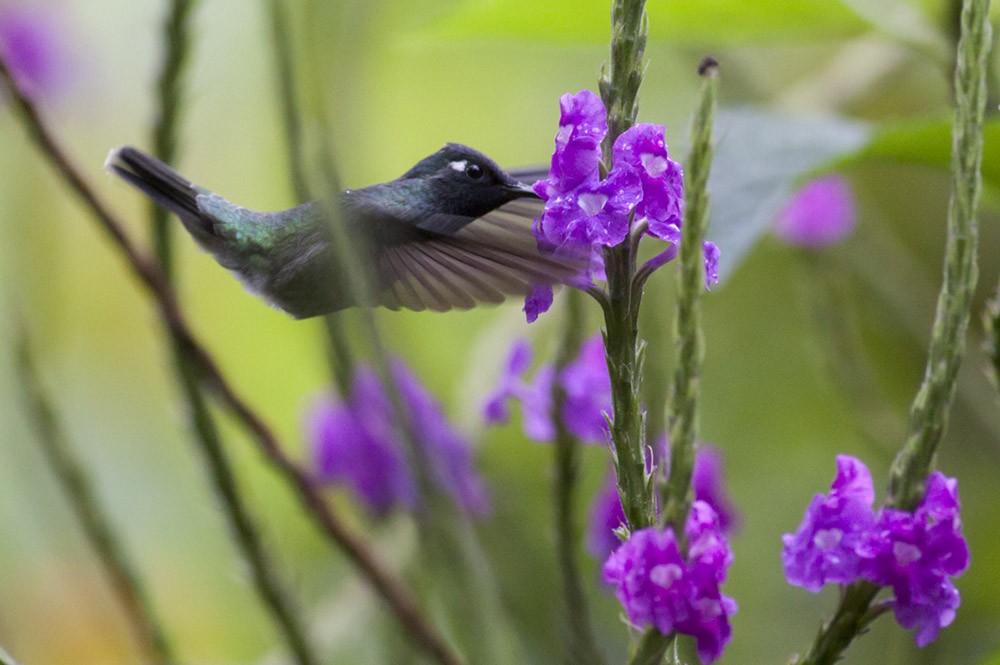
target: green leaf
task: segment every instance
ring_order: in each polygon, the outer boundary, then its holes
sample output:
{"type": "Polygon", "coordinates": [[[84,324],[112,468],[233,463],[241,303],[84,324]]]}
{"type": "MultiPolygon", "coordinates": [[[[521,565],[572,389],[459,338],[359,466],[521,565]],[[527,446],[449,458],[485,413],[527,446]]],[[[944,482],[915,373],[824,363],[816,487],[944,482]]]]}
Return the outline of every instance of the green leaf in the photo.
{"type": "MultiPolygon", "coordinates": [[[[921,165],[946,170],[950,168],[951,152],[951,119],[943,117],[885,125],[878,130],[868,145],[839,164],[846,165],[864,161],[885,161],[921,165]]],[[[984,147],[982,173],[984,189],[991,201],[1000,200],[1000,121],[994,119],[986,122],[984,129],[984,147]]]]}
{"type": "MultiPolygon", "coordinates": [[[[866,21],[841,3],[824,0],[754,0],[702,0],[698,2],[651,2],[647,4],[651,39],[686,45],[704,45],[714,47],[762,41],[770,43],[843,38],[866,31],[866,21]]],[[[545,41],[606,42],[610,31],[609,4],[606,0],[576,0],[569,4],[563,0],[462,0],[424,29],[427,36],[438,38],[510,38],[545,41]]]]}
{"type": "Polygon", "coordinates": [[[866,145],[872,134],[870,125],[837,117],[821,118],[799,117],[752,109],[719,111],[715,127],[716,151],[709,183],[710,209],[709,239],[719,245],[721,252],[720,281],[732,272],[762,235],[770,229],[780,209],[804,177],[839,159],[854,153],[866,145]]]}

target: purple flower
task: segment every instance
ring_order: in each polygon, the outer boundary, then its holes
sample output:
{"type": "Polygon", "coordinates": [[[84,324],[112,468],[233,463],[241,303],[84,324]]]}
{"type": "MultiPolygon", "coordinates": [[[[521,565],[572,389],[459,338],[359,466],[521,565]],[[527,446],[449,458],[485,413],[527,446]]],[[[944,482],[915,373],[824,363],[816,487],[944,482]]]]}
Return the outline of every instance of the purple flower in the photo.
{"type": "Polygon", "coordinates": [[[614,476],[610,475],[608,480],[595,496],[591,504],[586,540],[588,554],[601,561],[605,560],[622,544],[615,532],[621,525],[627,525],[627,521],[616,484],[614,476]]]}
{"type": "Polygon", "coordinates": [[[675,631],[695,637],[700,659],[708,664],[718,658],[731,634],[728,618],[736,611],[736,602],[720,593],[719,585],[724,581],[732,556],[725,538],[722,534],[713,510],[706,503],[695,501],[684,531],[690,545],[687,559],[683,557],[672,530],[647,528],[636,531],[608,558],[603,567],[605,581],[616,587],[616,594],[630,623],[638,627],[652,626],[665,635],[675,631]]]}
{"type": "Polygon", "coordinates": [[[553,290],[551,285],[545,284],[536,284],[531,287],[530,293],[526,296],[523,310],[526,315],[527,323],[532,323],[537,319],[539,315],[549,310],[553,302],[553,290]]]}
{"type": "Polygon", "coordinates": [[[837,473],[828,495],[818,494],[813,498],[796,533],[784,535],[782,556],[786,577],[790,583],[817,593],[826,582],[847,583],[856,580],[860,561],[856,549],[874,524],[873,502],[874,491],[870,474],[866,466],[856,458],[840,454],[837,458],[837,473]]]}
{"type": "Polygon", "coordinates": [[[605,413],[610,413],[612,409],[611,383],[608,371],[603,340],[600,335],[595,335],[586,341],[581,347],[577,358],[563,369],[560,378],[566,396],[563,408],[563,416],[567,429],[575,436],[585,441],[600,443],[606,442],[608,429],[605,413]]]}
{"type": "Polygon", "coordinates": [[[722,455],[718,448],[710,445],[699,445],[696,451],[692,480],[692,485],[695,499],[702,501],[711,506],[718,518],[720,528],[725,533],[730,534],[738,529],[740,518],[739,511],[736,509],[726,491],[724,479],[722,455]]]}
{"type": "Polygon", "coordinates": [[[385,515],[397,504],[414,511],[419,503],[416,483],[407,465],[402,442],[397,441],[393,425],[384,415],[391,412],[391,404],[374,372],[367,368],[359,368],[355,375],[348,402],[338,402],[328,397],[322,399],[311,411],[308,430],[312,445],[317,477],[322,482],[347,486],[378,515],[385,515]]]}
{"type": "Polygon", "coordinates": [[[54,91],[65,79],[66,58],[61,46],[62,40],[52,15],[41,10],[10,6],[0,6],[0,51],[18,83],[31,94],[54,91]]]}
{"type": "Polygon", "coordinates": [[[830,175],[815,179],[805,185],[793,196],[779,216],[775,226],[775,234],[788,244],[814,249],[820,249],[841,241],[853,231],[857,217],[854,197],[848,181],[840,175],[830,175]]]}
{"type": "Polygon", "coordinates": [[[590,247],[594,245],[613,246],[620,244],[628,234],[631,214],[635,207],[642,199],[641,184],[637,175],[629,170],[616,170],[611,172],[605,180],[583,184],[568,192],[561,192],[547,199],[545,210],[535,225],[536,236],[558,248],[590,247]]]}
{"type": "Polygon", "coordinates": [[[639,123],[617,137],[613,149],[614,169],[629,169],[639,175],[642,189],[642,198],[634,210],[636,219],[647,219],[649,232],[653,236],[675,243],[679,242],[679,229],[682,217],[683,195],[683,174],[680,165],[669,158],[665,139],[663,126],[645,123],[639,123]]]}
{"type": "Polygon", "coordinates": [[[718,264],[721,253],[718,247],[713,242],[705,241],[703,247],[705,266],[705,286],[707,290],[711,290],[711,283],[718,283],[718,264]]]}
{"type": "MultiPolygon", "coordinates": [[[[419,508],[420,500],[414,474],[408,465],[406,441],[401,439],[389,397],[375,373],[367,367],[359,367],[355,373],[351,393],[344,403],[326,398],[311,411],[308,428],[319,481],[348,486],[378,515],[384,515],[397,505],[413,511],[419,508]]],[[[484,484],[475,472],[471,452],[466,442],[452,427],[434,399],[401,362],[392,363],[392,372],[406,408],[412,433],[438,485],[448,492],[462,509],[472,514],[481,515],[488,511],[488,502],[484,484]]]]}
{"type": "MultiPolygon", "coordinates": [[[[584,343],[577,358],[563,369],[558,378],[566,396],[562,412],[563,421],[570,432],[586,443],[603,443],[607,441],[608,428],[603,414],[612,410],[610,385],[602,340],[598,334],[584,343]]],[[[507,401],[513,399],[520,401],[523,409],[525,433],[534,440],[547,443],[555,437],[555,426],[551,418],[553,381],[556,377],[555,367],[547,364],[539,369],[530,383],[523,378],[530,363],[530,349],[525,341],[519,341],[512,348],[505,371],[497,387],[484,405],[484,414],[488,423],[504,422],[509,415],[507,401]]]]}
{"type": "MultiPolygon", "coordinates": [[[[697,448],[693,472],[692,483],[695,499],[711,507],[721,531],[726,534],[731,534],[737,529],[740,515],[725,491],[721,452],[713,446],[702,445],[697,448]]],[[[598,560],[604,560],[622,543],[613,532],[621,525],[627,524],[613,474],[608,477],[602,489],[596,494],[591,504],[587,535],[588,552],[598,560]]],[[[662,437],[659,443],[655,446],[656,454],[668,463],[666,437],[662,437]]]]}
{"type": "Polygon", "coordinates": [[[922,647],[936,639],[939,629],[951,624],[961,597],[949,578],[960,575],[969,566],[969,551],[961,530],[960,508],[956,480],[934,471],[928,478],[926,494],[922,502],[913,513],[885,507],[879,513],[873,528],[857,550],[861,558],[860,575],[870,581],[893,588],[894,598],[891,602],[898,622],[906,629],[916,629],[915,642],[922,647]]]}
{"type": "Polygon", "coordinates": [[[589,90],[582,90],[574,95],[567,93],[560,98],[560,127],[555,139],[555,149],[551,162],[549,179],[536,183],[535,190],[545,201],[558,194],[569,192],[582,185],[592,185],[599,180],[599,163],[601,155],[601,143],[608,131],[605,107],[599,97],[589,90]]]}

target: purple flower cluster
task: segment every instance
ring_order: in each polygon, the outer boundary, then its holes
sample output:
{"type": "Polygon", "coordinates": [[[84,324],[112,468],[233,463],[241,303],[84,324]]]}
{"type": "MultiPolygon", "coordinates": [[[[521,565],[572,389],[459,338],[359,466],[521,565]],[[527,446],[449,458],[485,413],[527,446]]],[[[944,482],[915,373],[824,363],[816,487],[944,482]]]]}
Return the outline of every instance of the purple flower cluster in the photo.
{"type": "Polygon", "coordinates": [[[531,363],[532,355],[529,343],[524,340],[517,341],[512,348],[499,384],[487,400],[484,409],[485,420],[490,423],[503,423],[509,418],[509,400],[516,399],[522,403],[524,431],[529,438],[541,442],[551,442],[555,436],[555,426],[552,420],[552,397],[553,381],[558,380],[565,394],[562,412],[563,421],[570,432],[582,441],[597,444],[605,443],[609,435],[604,413],[612,412],[611,386],[606,364],[604,346],[599,334],[583,343],[577,358],[557,373],[553,365],[545,365],[537,370],[532,381],[528,382],[523,378],[531,363]]]}
{"type": "MultiPolygon", "coordinates": [[[[378,515],[384,515],[397,505],[414,512],[421,506],[416,478],[407,461],[405,441],[400,440],[400,428],[392,416],[392,405],[384,387],[371,369],[361,366],[355,373],[351,393],[344,402],[325,397],[312,411],[309,418],[308,432],[312,446],[317,477],[322,482],[347,486],[378,515]]],[[[412,433],[437,483],[468,513],[479,515],[488,512],[488,501],[484,483],[475,472],[470,448],[460,434],[454,430],[433,398],[410,371],[399,360],[392,363],[393,376],[406,407],[412,433]]]]}
{"type": "MultiPolygon", "coordinates": [[[[736,529],[740,516],[726,493],[720,451],[712,446],[699,446],[696,453],[692,482],[695,499],[704,502],[713,509],[718,519],[719,527],[723,533],[730,534],[736,529]]],[[[609,475],[608,481],[595,497],[591,505],[587,539],[588,552],[598,560],[604,560],[620,546],[621,542],[615,533],[616,528],[627,524],[614,477],[609,475]]],[[[657,446],[657,450],[667,453],[666,438],[662,437],[662,445],[657,446]]],[[[670,456],[665,453],[663,459],[668,462],[670,456]]]]}
{"type": "MultiPolygon", "coordinates": [[[[600,176],[601,144],[608,131],[605,106],[594,92],[583,90],[574,95],[565,93],[560,100],[561,118],[548,178],[535,183],[534,190],[546,203],[544,213],[535,220],[535,234],[540,246],[554,251],[594,256],[588,282],[602,274],[600,249],[619,245],[628,237],[633,219],[651,235],[676,245],[680,241],[683,195],[683,177],[680,165],[669,158],[663,126],[645,123],[637,124],[620,135],[613,145],[613,164],[603,181],[600,176]]],[[[550,289],[538,286],[526,300],[525,309],[530,323],[547,308],[546,301],[551,301],[550,289]]],[[[718,247],[705,242],[706,286],[717,279],[718,247]]]]}
{"type": "Polygon", "coordinates": [[[779,215],[773,232],[787,244],[813,249],[820,249],[838,242],[850,235],[856,224],[857,215],[854,197],[850,186],[846,179],[838,175],[829,175],[812,180],[804,186],[793,196],[779,215]]]}
{"type": "Polygon", "coordinates": [[[735,601],[721,593],[720,588],[733,557],[714,510],[704,501],[694,501],[685,526],[685,534],[688,545],[687,557],[683,556],[672,530],[652,527],[635,531],[607,560],[603,568],[604,580],[616,588],[616,595],[623,607],[630,623],[641,628],[652,626],[665,635],[676,632],[694,636],[701,661],[709,664],[720,656],[731,635],[729,619],[737,610],[735,601]]]}
{"type": "Polygon", "coordinates": [[[810,504],[796,533],[784,535],[783,561],[788,582],[816,592],[826,583],[846,584],[861,579],[893,588],[894,597],[890,602],[900,626],[916,630],[916,643],[922,647],[934,640],[940,629],[950,624],[961,599],[950,578],[961,574],[969,566],[969,552],[961,530],[960,508],[956,481],[936,471],[929,476],[924,500],[912,513],[887,507],[873,510],[874,494],[870,472],[859,459],[842,455],[837,458],[838,472],[828,495],[818,494],[810,504]]]}

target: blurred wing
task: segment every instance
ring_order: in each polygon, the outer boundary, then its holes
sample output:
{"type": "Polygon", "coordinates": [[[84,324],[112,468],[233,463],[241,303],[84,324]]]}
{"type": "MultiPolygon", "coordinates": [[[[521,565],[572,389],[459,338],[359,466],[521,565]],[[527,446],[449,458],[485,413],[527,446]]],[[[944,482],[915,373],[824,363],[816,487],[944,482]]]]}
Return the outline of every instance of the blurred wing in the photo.
{"type": "Polygon", "coordinates": [[[585,267],[580,260],[541,253],[531,229],[534,218],[541,213],[543,203],[536,199],[517,199],[473,221],[467,221],[456,231],[459,221],[451,217],[422,224],[422,234],[412,241],[389,245],[383,248],[379,269],[383,284],[389,285],[377,296],[377,303],[392,309],[430,310],[468,309],[480,303],[499,303],[509,296],[525,296],[534,283],[552,284],[569,282],[585,267]]]}

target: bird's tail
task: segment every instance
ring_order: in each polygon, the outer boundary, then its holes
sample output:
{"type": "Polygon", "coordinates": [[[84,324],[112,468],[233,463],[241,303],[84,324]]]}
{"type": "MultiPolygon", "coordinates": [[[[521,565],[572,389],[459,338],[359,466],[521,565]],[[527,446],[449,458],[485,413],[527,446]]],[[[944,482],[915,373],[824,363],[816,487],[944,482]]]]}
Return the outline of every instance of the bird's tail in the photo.
{"type": "Polygon", "coordinates": [[[199,209],[197,195],[209,193],[193,184],[160,160],[130,146],[124,146],[112,150],[105,164],[105,168],[121,177],[150,197],[154,202],[176,214],[195,238],[204,245],[210,246],[215,238],[214,220],[199,209]]]}

